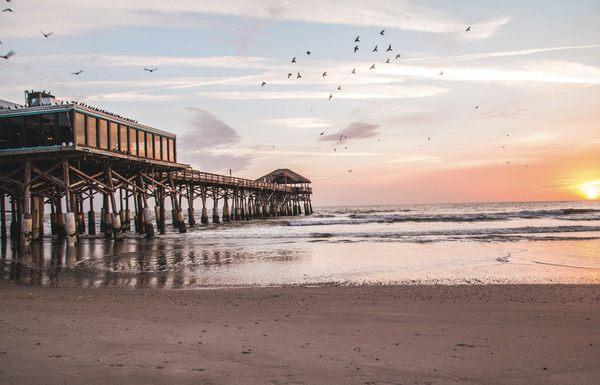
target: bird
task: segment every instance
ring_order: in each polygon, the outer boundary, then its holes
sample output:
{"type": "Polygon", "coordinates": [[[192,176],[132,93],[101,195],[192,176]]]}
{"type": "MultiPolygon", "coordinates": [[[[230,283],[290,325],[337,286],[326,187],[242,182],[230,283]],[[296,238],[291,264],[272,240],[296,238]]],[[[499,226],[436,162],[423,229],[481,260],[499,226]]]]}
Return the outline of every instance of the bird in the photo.
{"type": "Polygon", "coordinates": [[[346,172],[350,173],[352,172],[352,169],[351,169],[346,172]]]}
{"type": "Polygon", "coordinates": [[[357,36],[354,41],[356,43],[360,42],[360,36],[357,36]]]}
{"type": "Polygon", "coordinates": [[[356,74],[356,68],[354,68],[351,72],[352,74],[356,74]]]}
{"type": "Polygon", "coordinates": [[[376,45],[372,51],[373,52],[378,52],[378,46],[376,45]]]}
{"type": "Polygon", "coordinates": [[[8,59],[13,56],[15,55],[15,51],[11,50],[6,54],[1,56],[0,57],[4,59],[8,59]]]}
{"type": "Polygon", "coordinates": [[[296,63],[296,57],[293,57],[292,61],[290,62],[292,63],[296,63]]]}
{"type": "Polygon", "coordinates": [[[261,87],[264,87],[267,83],[263,81],[261,84],[261,87]]]}
{"type": "Polygon", "coordinates": [[[325,132],[324,131],[319,134],[321,136],[323,136],[325,132]]]}
{"type": "Polygon", "coordinates": [[[359,50],[359,46],[358,45],[354,47],[354,53],[355,53],[359,50]]]}
{"type": "Polygon", "coordinates": [[[333,93],[330,93],[329,98],[330,101],[333,97],[333,93]]]}
{"type": "Polygon", "coordinates": [[[3,43],[4,42],[0,41],[0,45],[3,45],[3,43]]]}
{"type": "Polygon", "coordinates": [[[471,31],[471,26],[468,26],[465,31],[467,32],[471,31]]]}
{"type": "Polygon", "coordinates": [[[343,148],[347,150],[348,147],[346,146],[343,148]]]}
{"type": "Polygon", "coordinates": [[[475,110],[478,110],[479,109],[479,105],[476,105],[475,108],[475,110]]]}
{"type": "Polygon", "coordinates": [[[275,149],[275,145],[273,145],[272,148],[275,149]]]}
{"type": "Polygon", "coordinates": [[[157,70],[158,68],[159,67],[156,67],[152,68],[144,68],[144,71],[150,72],[151,73],[157,70]]]}
{"type": "Polygon", "coordinates": [[[85,71],[82,69],[76,72],[73,72],[70,74],[78,76],[85,71]]]}
{"type": "Polygon", "coordinates": [[[53,32],[44,33],[43,31],[40,31],[42,35],[46,38],[51,37],[49,36],[53,35],[53,32]]]}
{"type": "Polygon", "coordinates": [[[444,73],[444,72],[443,69],[439,74],[441,77],[444,73]]]}
{"type": "Polygon", "coordinates": [[[397,60],[401,58],[401,54],[400,53],[396,55],[395,60],[397,60]]]}
{"type": "Polygon", "coordinates": [[[292,73],[288,73],[288,79],[292,77],[294,75],[292,73]]]}
{"type": "Polygon", "coordinates": [[[385,29],[383,29],[378,33],[382,36],[384,36],[385,32],[385,29]]]}
{"type": "Polygon", "coordinates": [[[337,90],[341,91],[342,89],[341,85],[337,87],[337,90]]]}
{"type": "Polygon", "coordinates": [[[323,78],[327,76],[327,72],[323,72],[322,76],[323,78]]]}
{"type": "Polygon", "coordinates": [[[337,151],[335,147],[334,150],[335,153],[337,151]]]}
{"type": "Polygon", "coordinates": [[[1,12],[6,12],[13,13],[14,15],[14,11],[10,8],[6,8],[1,12]]]}
{"type": "Polygon", "coordinates": [[[427,138],[429,142],[430,140],[431,142],[431,138],[430,137],[427,138]]]}
{"type": "Polygon", "coordinates": [[[296,78],[298,79],[302,77],[303,76],[299,73],[301,72],[298,72],[296,78]]]}
{"type": "Polygon", "coordinates": [[[389,64],[390,62],[390,58],[388,58],[385,63],[389,64]]]}
{"type": "Polygon", "coordinates": [[[310,51],[306,51],[306,54],[310,56],[312,52],[310,51]]]}
{"type": "Polygon", "coordinates": [[[373,64],[370,68],[371,70],[375,69],[375,64],[373,64]]]}
{"type": "Polygon", "coordinates": [[[391,44],[390,44],[386,51],[386,52],[390,52],[393,51],[392,46],[391,44]]]}

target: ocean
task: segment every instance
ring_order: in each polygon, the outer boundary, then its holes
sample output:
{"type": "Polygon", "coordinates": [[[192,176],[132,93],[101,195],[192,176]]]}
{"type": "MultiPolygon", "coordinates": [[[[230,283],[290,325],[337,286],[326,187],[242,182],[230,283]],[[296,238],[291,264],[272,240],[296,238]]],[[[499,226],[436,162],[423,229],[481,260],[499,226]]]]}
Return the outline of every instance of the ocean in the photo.
{"type": "Polygon", "coordinates": [[[493,203],[317,207],[313,216],[285,217],[194,227],[182,235],[169,226],[167,233],[150,240],[129,233],[121,245],[99,238],[81,238],[76,247],[68,247],[63,243],[49,238],[22,253],[7,243],[1,249],[0,278],[30,285],[141,288],[198,288],[238,286],[400,284],[507,284],[600,283],[600,202],[530,202],[526,203],[493,203]]]}

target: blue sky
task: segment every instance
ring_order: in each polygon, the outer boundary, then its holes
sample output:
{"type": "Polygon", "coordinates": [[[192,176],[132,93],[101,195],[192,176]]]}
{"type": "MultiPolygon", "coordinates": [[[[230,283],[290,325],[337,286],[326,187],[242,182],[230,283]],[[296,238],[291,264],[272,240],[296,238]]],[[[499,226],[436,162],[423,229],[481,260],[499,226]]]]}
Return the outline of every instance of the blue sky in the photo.
{"type": "Polygon", "coordinates": [[[0,50],[18,52],[12,59],[0,62],[0,99],[21,101],[24,89],[39,88],[53,91],[59,98],[80,100],[179,134],[180,160],[201,169],[224,173],[231,167],[236,175],[255,178],[277,167],[290,167],[313,179],[319,204],[382,203],[575,198],[574,185],[600,179],[599,166],[590,154],[597,153],[600,142],[600,66],[600,4],[596,1],[479,1],[259,1],[84,1],[45,2],[16,0],[8,5],[16,12],[0,14],[0,50]],[[336,137],[350,126],[354,135],[343,141],[321,140],[329,135],[336,137]],[[287,79],[288,72],[301,72],[302,79],[287,79]],[[357,55],[352,51],[356,35],[361,36],[357,55]],[[159,67],[155,73],[144,72],[143,67],[159,67]],[[44,39],[39,30],[54,34],[44,39]],[[70,74],[84,68],[79,78],[70,74]],[[392,44],[392,53],[380,52],[392,44]],[[370,52],[377,43],[380,53],[370,52]]]}

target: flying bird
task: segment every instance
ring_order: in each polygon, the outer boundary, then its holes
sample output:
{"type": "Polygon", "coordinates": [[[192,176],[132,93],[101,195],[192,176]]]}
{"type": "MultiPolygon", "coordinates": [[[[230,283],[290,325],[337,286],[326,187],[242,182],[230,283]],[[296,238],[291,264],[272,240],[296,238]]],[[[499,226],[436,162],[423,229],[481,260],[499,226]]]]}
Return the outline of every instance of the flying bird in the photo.
{"type": "Polygon", "coordinates": [[[296,57],[293,57],[292,61],[290,62],[292,63],[296,63],[296,57]]]}
{"type": "Polygon", "coordinates": [[[475,108],[475,110],[478,110],[479,109],[479,105],[476,105],[475,108]]]}
{"type": "Polygon", "coordinates": [[[150,72],[151,73],[157,70],[158,68],[159,67],[156,67],[152,68],[144,68],[144,71],[150,72]]]}
{"type": "Polygon", "coordinates": [[[401,54],[400,53],[396,55],[395,60],[397,60],[401,58],[401,54]]]}
{"type": "Polygon", "coordinates": [[[444,73],[444,72],[443,69],[439,74],[441,77],[444,73]]]}
{"type": "Polygon", "coordinates": [[[372,51],[373,52],[378,52],[378,46],[376,45],[372,51]]]}
{"type": "Polygon", "coordinates": [[[70,74],[78,76],[85,71],[82,69],[76,72],[73,72],[70,74]]]}
{"type": "Polygon", "coordinates": [[[467,32],[471,31],[471,26],[468,26],[465,31],[467,32]]]}
{"type": "Polygon", "coordinates": [[[378,33],[382,36],[384,36],[385,32],[385,29],[383,29],[378,33]]]}
{"type": "Polygon", "coordinates": [[[430,140],[431,142],[431,138],[430,137],[427,138],[429,142],[430,140]]]}
{"type": "Polygon", "coordinates": [[[370,68],[371,70],[375,69],[375,64],[373,64],[370,68]]]}
{"type": "Polygon", "coordinates": [[[261,87],[264,87],[267,83],[263,81],[261,84],[261,87]]]}
{"type": "Polygon", "coordinates": [[[0,57],[4,59],[8,59],[13,56],[15,55],[15,51],[11,50],[5,55],[0,56],[0,57]]]}
{"type": "Polygon", "coordinates": [[[354,53],[355,53],[359,50],[359,46],[358,45],[354,47],[354,53]]]}
{"type": "Polygon", "coordinates": [[[323,78],[327,76],[327,72],[323,72],[322,76],[323,78]]]}
{"type": "Polygon", "coordinates": [[[390,58],[388,58],[385,63],[389,64],[390,62],[390,58]]]}
{"type": "Polygon", "coordinates": [[[325,132],[324,131],[319,134],[321,136],[323,136],[325,132]]]}
{"type": "Polygon", "coordinates": [[[302,77],[303,76],[299,73],[301,72],[298,72],[296,78],[298,79],[302,77]]]}
{"type": "Polygon", "coordinates": [[[392,46],[391,44],[390,44],[386,51],[386,52],[390,52],[393,51],[392,46]]]}
{"type": "Polygon", "coordinates": [[[13,13],[14,15],[14,11],[10,8],[6,8],[1,12],[6,12],[13,13]]]}
{"type": "Polygon", "coordinates": [[[306,54],[310,56],[311,55],[311,51],[306,51],[306,54]]]}
{"type": "Polygon", "coordinates": [[[352,74],[356,74],[356,68],[354,68],[351,72],[352,74]]]}
{"type": "Polygon", "coordinates": [[[342,89],[341,85],[337,87],[337,90],[341,91],[342,89]]]}
{"type": "Polygon", "coordinates": [[[346,172],[350,173],[352,172],[352,169],[351,169],[346,172]]]}
{"type": "Polygon", "coordinates": [[[292,77],[294,75],[292,73],[288,73],[288,79],[292,77]]]}
{"type": "Polygon", "coordinates": [[[360,42],[360,36],[357,36],[354,41],[356,43],[360,42]]]}
{"type": "Polygon", "coordinates": [[[329,98],[330,101],[333,97],[333,93],[330,93],[329,98]]]}
{"type": "Polygon", "coordinates": [[[42,35],[46,38],[51,37],[49,36],[53,35],[53,32],[44,33],[43,31],[40,31],[42,35]]]}

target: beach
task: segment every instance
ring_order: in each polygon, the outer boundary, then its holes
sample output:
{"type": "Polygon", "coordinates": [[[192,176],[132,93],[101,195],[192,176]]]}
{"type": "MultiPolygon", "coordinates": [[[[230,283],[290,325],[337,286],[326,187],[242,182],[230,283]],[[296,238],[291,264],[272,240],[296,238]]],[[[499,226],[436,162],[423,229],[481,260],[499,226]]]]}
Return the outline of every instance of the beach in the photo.
{"type": "Polygon", "coordinates": [[[328,384],[595,384],[600,376],[600,285],[411,285],[247,287],[186,290],[135,289],[131,290],[70,287],[32,287],[0,280],[0,384],[328,384]]]}

